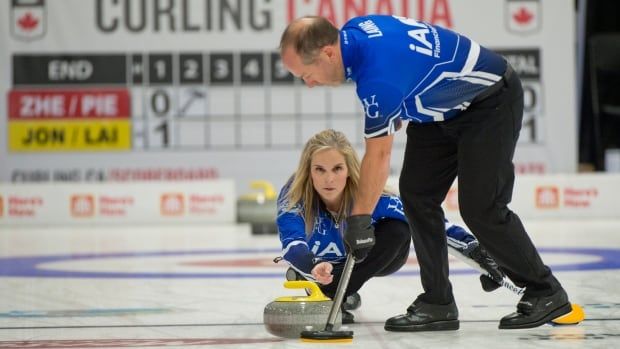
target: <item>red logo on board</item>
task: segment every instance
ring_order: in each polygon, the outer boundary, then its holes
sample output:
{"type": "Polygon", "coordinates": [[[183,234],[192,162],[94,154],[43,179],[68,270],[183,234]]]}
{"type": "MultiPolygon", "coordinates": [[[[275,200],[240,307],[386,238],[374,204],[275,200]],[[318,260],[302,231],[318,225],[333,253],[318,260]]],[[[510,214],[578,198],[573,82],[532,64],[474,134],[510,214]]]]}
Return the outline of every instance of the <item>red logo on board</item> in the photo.
{"type": "Polygon", "coordinates": [[[45,0],[13,0],[12,2],[10,26],[11,32],[14,38],[24,41],[30,41],[42,38],[45,34],[46,30],[46,15],[45,0]]]}
{"type": "Polygon", "coordinates": [[[559,208],[560,204],[560,193],[558,187],[552,186],[545,186],[541,187],[536,187],[536,207],[543,209],[552,209],[559,208]]]}
{"type": "Polygon", "coordinates": [[[166,216],[178,216],[184,214],[184,198],[183,194],[179,193],[167,193],[161,195],[160,204],[160,209],[161,215],[166,216]]]}
{"type": "Polygon", "coordinates": [[[93,194],[77,194],[71,196],[70,210],[73,217],[90,217],[94,216],[95,210],[95,202],[93,194]]]}

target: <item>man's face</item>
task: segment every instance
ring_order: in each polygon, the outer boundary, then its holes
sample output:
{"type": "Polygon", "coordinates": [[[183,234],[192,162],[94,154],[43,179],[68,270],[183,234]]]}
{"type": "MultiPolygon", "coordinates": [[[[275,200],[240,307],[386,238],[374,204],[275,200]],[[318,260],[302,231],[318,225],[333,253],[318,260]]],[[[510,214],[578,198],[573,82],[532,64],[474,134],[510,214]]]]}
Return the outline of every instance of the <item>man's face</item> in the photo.
{"type": "Polygon", "coordinates": [[[302,79],[308,87],[321,86],[339,86],[344,80],[344,72],[340,54],[335,50],[339,50],[338,45],[330,45],[322,48],[312,64],[304,64],[300,56],[290,47],[285,49],[282,53],[282,62],[286,69],[291,72],[294,76],[302,79]]]}

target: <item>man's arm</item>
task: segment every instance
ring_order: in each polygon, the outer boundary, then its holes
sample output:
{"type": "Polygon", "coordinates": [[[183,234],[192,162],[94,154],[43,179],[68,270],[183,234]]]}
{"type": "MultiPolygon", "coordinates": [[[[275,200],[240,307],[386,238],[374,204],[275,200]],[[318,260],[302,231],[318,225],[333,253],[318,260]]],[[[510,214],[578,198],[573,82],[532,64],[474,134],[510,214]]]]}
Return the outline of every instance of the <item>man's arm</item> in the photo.
{"type": "Polygon", "coordinates": [[[389,176],[391,151],[392,149],[394,134],[381,137],[366,139],[366,149],[361,164],[360,182],[358,190],[356,194],[354,206],[350,215],[372,214],[389,176]]]}

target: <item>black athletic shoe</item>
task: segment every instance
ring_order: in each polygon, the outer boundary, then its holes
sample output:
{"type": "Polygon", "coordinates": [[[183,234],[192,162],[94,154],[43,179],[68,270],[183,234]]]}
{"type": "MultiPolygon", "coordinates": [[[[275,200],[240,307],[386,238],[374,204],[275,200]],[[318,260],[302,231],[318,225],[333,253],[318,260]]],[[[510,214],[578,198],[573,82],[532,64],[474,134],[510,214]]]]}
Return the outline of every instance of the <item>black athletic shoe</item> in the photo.
{"type": "Polygon", "coordinates": [[[445,305],[440,305],[428,304],[416,299],[413,304],[408,307],[406,314],[396,316],[388,319],[385,323],[384,330],[391,331],[413,332],[416,331],[434,331],[457,330],[459,329],[458,311],[455,302],[445,305]]]}
{"type": "Polygon", "coordinates": [[[352,294],[345,298],[345,299],[342,306],[344,310],[354,310],[358,309],[361,305],[361,298],[360,296],[357,292],[352,294]]]}
{"type": "Polygon", "coordinates": [[[567,295],[563,288],[551,295],[538,297],[530,296],[526,294],[522,297],[517,306],[517,311],[502,318],[499,325],[499,329],[520,329],[538,327],[556,318],[571,312],[572,308],[567,295]]]}
{"type": "Polygon", "coordinates": [[[351,324],[355,323],[354,319],[354,315],[349,311],[344,308],[344,306],[341,306],[341,312],[342,320],[342,324],[351,324]]]}

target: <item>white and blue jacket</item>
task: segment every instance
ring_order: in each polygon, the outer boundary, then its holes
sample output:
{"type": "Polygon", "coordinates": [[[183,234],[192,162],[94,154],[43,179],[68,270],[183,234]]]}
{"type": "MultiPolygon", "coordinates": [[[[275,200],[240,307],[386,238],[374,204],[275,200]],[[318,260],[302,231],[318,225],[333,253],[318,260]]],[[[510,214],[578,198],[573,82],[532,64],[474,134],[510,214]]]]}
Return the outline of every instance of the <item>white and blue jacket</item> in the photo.
{"type": "Polygon", "coordinates": [[[403,17],[380,15],[371,15],[353,18],[343,26],[340,32],[341,49],[346,78],[356,83],[357,93],[365,112],[365,137],[370,138],[393,133],[399,128],[401,118],[416,123],[423,123],[443,121],[454,117],[467,108],[477,95],[500,80],[508,65],[502,56],[453,31],[427,23],[403,17]]]}

